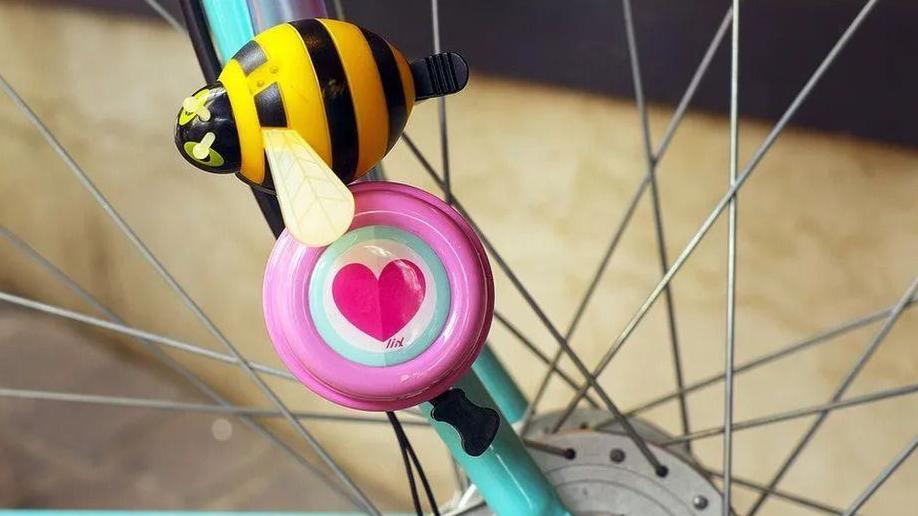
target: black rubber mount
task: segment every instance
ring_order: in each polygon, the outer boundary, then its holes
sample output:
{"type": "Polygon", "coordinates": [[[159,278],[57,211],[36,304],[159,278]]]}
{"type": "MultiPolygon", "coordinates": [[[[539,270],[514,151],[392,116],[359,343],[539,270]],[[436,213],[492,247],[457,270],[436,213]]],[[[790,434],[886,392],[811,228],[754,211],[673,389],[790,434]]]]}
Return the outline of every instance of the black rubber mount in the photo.
{"type": "Polygon", "coordinates": [[[410,62],[410,67],[414,82],[416,100],[421,101],[429,98],[438,97],[455,93],[463,89],[468,82],[469,72],[468,64],[459,54],[452,52],[443,52],[410,62]]]}
{"type": "Polygon", "coordinates": [[[495,438],[500,424],[500,415],[493,409],[489,407],[481,407],[472,403],[461,389],[453,388],[430,400],[433,407],[431,415],[435,420],[451,425],[459,433],[463,450],[471,456],[479,456],[485,452],[495,438]]]}

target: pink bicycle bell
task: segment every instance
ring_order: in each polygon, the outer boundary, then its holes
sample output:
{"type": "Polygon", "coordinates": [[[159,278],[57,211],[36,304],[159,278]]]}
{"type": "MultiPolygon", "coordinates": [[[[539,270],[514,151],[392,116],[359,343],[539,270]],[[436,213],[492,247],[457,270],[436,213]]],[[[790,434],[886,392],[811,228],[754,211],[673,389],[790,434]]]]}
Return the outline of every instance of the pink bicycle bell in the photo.
{"type": "Polygon", "coordinates": [[[434,196],[411,186],[387,182],[369,182],[351,185],[356,207],[354,221],[345,235],[325,248],[306,247],[284,232],[276,243],[268,262],[264,285],[264,312],[268,330],[276,350],[288,369],[313,392],[335,403],[360,410],[381,411],[403,409],[440,396],[468,371],[485,342],[493,311],[493,279],[484,249],[470,226],[455,210],[434,196]]]}

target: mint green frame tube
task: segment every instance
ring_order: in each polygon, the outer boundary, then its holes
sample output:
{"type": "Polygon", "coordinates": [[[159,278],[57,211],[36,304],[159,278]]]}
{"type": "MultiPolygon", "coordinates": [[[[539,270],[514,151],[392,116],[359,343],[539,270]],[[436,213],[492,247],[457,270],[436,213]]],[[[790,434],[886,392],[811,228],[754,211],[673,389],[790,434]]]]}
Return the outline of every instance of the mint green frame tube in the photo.
{"type": "MultiPolygon", "coordinates": [[[[432,405],[424,402],[420,407],[454,458],[476,486],[491,510],[502,516],[561,516],[570,514],[561,501],[554,488],[526,450],[521,439],[503,416],[495,439],[491,445],[482,455],[475,457],[466,454],[462,448],[459,434],[451,425],[434,420],[431,416],[432,405]]],[[[477,405],[496,408],[496,403],[474,371],[470,371],[455,386],[463,391],[468,399],[477,405]]]]}
{"type": "Polygon", "coordinates": [[[529,405],[528,401],[497,356],[492,351],[488,343],[483,348],[473,365],[473,369],[487,390],[493,398],[497,406],[509,422],[514,425],[522,420],[529,405]]]}
{"type": "Polygon", "coordinates": [[[246,0],[202,0],[201,3],[205,10],[209,25],[220,59],[224,62],[231,57],[246,43],[255,36],[246,0]]]}

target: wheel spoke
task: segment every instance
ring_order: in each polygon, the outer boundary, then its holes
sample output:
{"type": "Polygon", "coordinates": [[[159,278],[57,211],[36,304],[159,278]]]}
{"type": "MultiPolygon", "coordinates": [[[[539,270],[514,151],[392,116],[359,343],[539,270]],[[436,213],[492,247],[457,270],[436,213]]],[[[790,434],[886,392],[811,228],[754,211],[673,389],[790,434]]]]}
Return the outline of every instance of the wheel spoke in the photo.
{"type": "Polygon", "coordinates": [[[479,500],[470,505],[463,507],[444,513],[443,516],[461,516],[476,513],[480,509],[485,507],[485,503],[484,500],[479,500]]]}
{"type": "MultiPolygon", "coordinates": [[[[452,196],[453,206],[463,215],[479,236],[486,249],[542,323],[551,334],[554,339],[582,375],[593,388],[606,408],[613,416],[621,418],[621,412],[603,388],[597,383],[596,378],[592,376],[582,361],[570,347],[567,341],[560,333],[516,275],[504,260],[468,213],[464,208],[457,197],[452,196]]],[[[661,471],[664,467],[659,461],[629,421],[623,420],[623,427],[642,454],[653,467],[655,471],[661,471]]],[[[407,134],[403,134],[402,138],[434,182],[440,189],[445,191],[445,184],[407,134]]]]}
{"type": "MultiPolygon", "coordinates": [[[[895,304],[887,308],[871,313],[840,325],[804,340],[751,360],[735,368],[733,373],[742,373],[810,348],[818,344],[828,342],[832,339],[886,318],[895,308],[895,304]]],[[[633,417],[640,413],[677,398],[680,393],[674,392],[642,404],[625,413],[625,417],[633,417]]],[[[688,394],[713,385],[724,380],[724,374],[715,374],[687,386],[683,394],[688,394]]],[[[600,428],[615,422],[611,418],[594,425],[594,428],[600,428]]],[[[918,302],[918,297],[913,297],[904,308],[906,309],[915,307],[918,302]]]]}
{"type": "MultiPolygon", "coordinates": [[[[610,242],[581,299],[565,335],[568,342],[572,338],[606,268],[626,229],[630,224],[639,202],[650,183],[652,171],[648,170],[633,194],[611,238],[610,242]]],[[[723,39],[729,24],[731,11],[728,11],[716,34],[710,43],[672,116],[654,156],[653,162],[657,165],[661,161],[685,115],[688,107],[696,92],[701,80],[705,75],[716,51],[723,39]]],[[[564,350],[560,349],[555,353],[548,371],[540,382],[535,396],[530,404],[527,416],[531,419],[561,358],[564,350]]],[[[528,426],[528,418],[524,426],[528,426]]]]}
{"type": "MultiPolygon", "coordinates": [[[[441,95],[438,99],[438,116],[441,151],[444,192],[445,202],[451,205],[453,196],[452,192],[447,125],[446,104],[446,97],[441,95]]],[[[433,49],[435,54],[441,52],[439,4],[438,0],[431,0],[431,11],[433,42],[433,49]]]]}
{"type": "Polygon", "coordinates": [[[575,451],[570,448],[563,448],[523,437],[522,440],[524,445],[528,448],[545,453],[571,459],[574,457],[575,451]]]}
{"type": "MultiPolygon", "coordinates": [[[[722,512],[723,516],[732,516],[731,496],[733,442],[734,376],[735,328],[736,308],[736,258],[737,252],[736,243],[738,206],[736,195],[730,199],[728,211],[727,268],[725,363],[724,415],[723,420],[724,435],[723,444],[723,495],[722,512]]],[[[732,189],[736,185],[739,162],[738,153],[739,122],[738,117],[739,75],[739,23],[740,19],[739,0],[733,0],[732,11],[730,84],[729,145],[730,162],[729,167],[729,185],[732,189]]]]}
{"type": "MultiPolygon", "coordinates": [[[[0,225],[0,235],[39,266],[47,271],[56,279],[67,287],[85,302],[114,323],[127,327],[124,320],[101,303],[55,265],[17,236],[4,227],[0,225]]],[[[271,432],[260,423],[245,415],[240,415],[239,418],[245,426],[274,445],[308,471],[318,476],[337,492],[347,497],[352,496],[339,483],[328,477],[327,473],[317,467],[271,432]]],[[[229,402],[197,376],[157,346],[164,343],[134,336],[140,342],[145,345],[156,358],[185,378],[198,390],[224,407],[230,406],[229,402]]],[[[256,369],[271,374],[280,373],[282,378],[293,380],[292,376],[280,371],[258,364],[252,364],[256,369]]],[[[188,347],[188,351],[203,349],[186,343],[181,343],[188,347]]],[[[225,356],[227,360],[236,361],[233,357],[225,356]]]]}
{"type": "MultiPolygon", "coordinates": [[[[535,346],[529,338],[522,334],[520,330],[506,319],[501,313],[495,310],[494,313],[494,318],[522,344],[536,356],[542,362],[550,365],[550,359],[540,350],[535,346]]],[[[576,389],[579,385],[556,365],[555,369],[557,373],[571,388],[576,389]]],[[[589,396],[584,399],[593,407],[600,406],[589,396]]]]}
{"type": "MultiPolygon", "coordinates": [[[[732,426],[735,431],[750,429],[817,414],[822,418],[829,413],[839,409],[847,408],[913,394],[918,392],[918,383],[912,385],[884,390],[873,393],[784,412],[738,422],[732,426]]],[[[713,437],[724,433],[724,427],[717,426],[706,429],[696,431],[686,435],[675,437],[660,443],[665,446],[670,446],[695,440],[713,437]]]]}
{"type": "Polygon", "coordinates": [[[853,514],[862,507],[885,482],[910,456],[918,447],[918,435],[911,440],[911,441],[893,460],[868,487],[864,492],[860,494],[856,500],[845,510],[844,515],[848,516],[853,514]]]}
{"type": "MultiPolygon", "coordinates": [[[[594,369],[591,378],[600,374],[636,329],[665,288],[679,271],[717,220],[733,197],[756,169],[758,165],[826,71],[875,5],[878,0],[870,0],[852,22],[811,76],[760,146],[746,164],[734,185],[725,193],[673,263],[668,271],[646,298],[594,369]]],[[[584,394],[595,382],[582,385],[577,394],[569,403],[562,413],[563,417],[568,417],[584,394]]]]}
{"type": "MultiPolygon", "coordinates": [[[[898,319],[907,304],[918,290],[918,277],[915,277],[907,290],[863,352],[856,362],[836,389],[829,402],[838,402],[882,343],[898,319]]],[[[829,412],[821,412],[782,463],[768,485],[773,488],[778,484],[813,438],[827,417],[829,412]]],[[[756,501],[750,511],[750,516],[756,513],[762,506],[769,496],[764,492],[756,501]]]]}
{"type": "MultiPolygon", "coordinates": [[[[636,105],[641,122],[645,163],[650,179],[650,192],[658,258],[660,262],[661,274],[665,274],[669,266],[669,262],[666,249],[666,242],[656,174],[656,159],[652,148],[651,135],[641,76],[639,55],[630,0],[623,0],[622,4],[626,31],[626,36],[636,105]]],[[[667,285],[664,291],[664,297],[668,329],[676,387],[680,391],[684,390],[683,370],[675,314],[674,303],[671,286],[667,285]]],[[[685,397],[681,396],[679,400],[679,408],[683,434],[690,431],[689,419],[685,397]]]]}
{"type": "MultiPolygon", "coordinates": [[[[132,397],[126,397],[25,389],[0,388],[0,398],[10,398],[28,400],[114,406],[130,408],[140,408],[182,412],[213,413],[247,417],[284,417],[279,410],[268,408],[214,404],[182,402],[170,400],[132,397]]],[[[388,420],[375,417],[329,414],[301,411],[290,412],[299,419],[358,423],[389,424],[388,420]]],[[[413,420],[403,422],[403,424],[430,428],[429,424],[423,421],[413,420]]]]}
{"type": "Polygon", "coordinates": [[[144,0],[147,5],[178,32],[184,36],[188,35],[185,28],[175,17],[164,8],[158,0],[144,0]]]}
{"type": "Polygon", "coordinates": [[[335,17],[340,20],[346,20],[346,16],[341,0],[332,0],[333,7],[334,9],[335,17]]]}
{"type": "MultiPolygon", "coordinates": [[[[0,291],[0,300],[38,311],[124,334],[129,336],[215,360],[231,364],[239,364],[239,358],[153,333],[71,311],[60,307],[39,302],[0,291]]],[[[254,362],[248,362],[254,370],[280,378],[292,381],[296,381],[295,377],[288,372],[254,362]]]]}
{"type": "Polygon", "coordinates": [[[115,224],[121,232],[155,271],[167,284],[211,335],[226,348],[229,353],[238,360],[237,364],[259,388],[262,392],[284,415],[286,420],[302,438],[306,441],[366,510],[374,514],[380,514],[370,500],[334,460],[315,438],[290,412],[284,403],[264,380],[257,373],[234,346],[156,257],[106,198],[38,116],[32,110],[5,79],[0,74],[0,86],[64,162],[78,180],[115,224]]]}
{"type": "MultiPolygon", "coordinates": [[[[822,512],[837,515],[842,513],[841,509],[788,492],[775,489],[770,489],[756,482],[738,477],[733,476],[733,483],[759,492],[767,492],[776,497],[822,512]]],[[[714,477],[723,478],[723,473],[712,470],[706,470],[706,473],[714,477]]]]}

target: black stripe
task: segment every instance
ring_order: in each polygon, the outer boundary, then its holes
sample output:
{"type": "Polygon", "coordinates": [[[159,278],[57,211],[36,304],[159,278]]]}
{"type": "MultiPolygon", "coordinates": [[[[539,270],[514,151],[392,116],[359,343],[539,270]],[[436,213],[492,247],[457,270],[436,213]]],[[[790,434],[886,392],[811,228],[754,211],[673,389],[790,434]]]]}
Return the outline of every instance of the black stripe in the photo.
{"type": "Polygon", "coordinates": [[[276,191],[275,191],[272,183],[270,187],[267,185],[268,179],[271,175],[266,175],[266,179],[262,184],[256,183],[251,180],[247,178],[241,173],[237,173],[236,176],[242,181],[247,184],[253,189],[257,191],[262,193],[269,194],[272,196],[276,195],[276,191]]]}
{"type": "Polygon", "coordinates": [[[316,19],[294,21],[290,23],[298,32],[303,40],[315,70],[322,93],[329,129],[332,151],[332,159],[331,168],[345,184],[353,180],[358,159],[359,147],[355,111],[342,62],[331,36],[325,26],[316,19]]]}
{"type": "Polygon", "coordinates": [[[362,32],[368,43],[381,78],[388,114],[388,139],[387,152],[394,146],[404,128],[407,118],[407,110],[403,85],[395,57],[390,47],[380,36],[361,28],[362,32]]]}
{"type": "Polygon", "coordinates": [[[237,52],[233,58],[238,61],[246,75],[251,73],[260,66],[267,62],[267,57],[262,48],[255,40],[250,40],[237,52]]]}
{"type": "Polygon", "coordinates": [[[271,85],[254,95],[254,102],[261,127],[287,127],[287,120],[281,92],[277,83],[272,83],[271,85]]]}
{"type": "Polygon", "coordinates": [[[273,178],[270,167],[268,158],[266,153],[264,153],[264,177],[260,186],[265,189],[271,193],[275,193],[275,186],[273,182],[273,178]]]}

